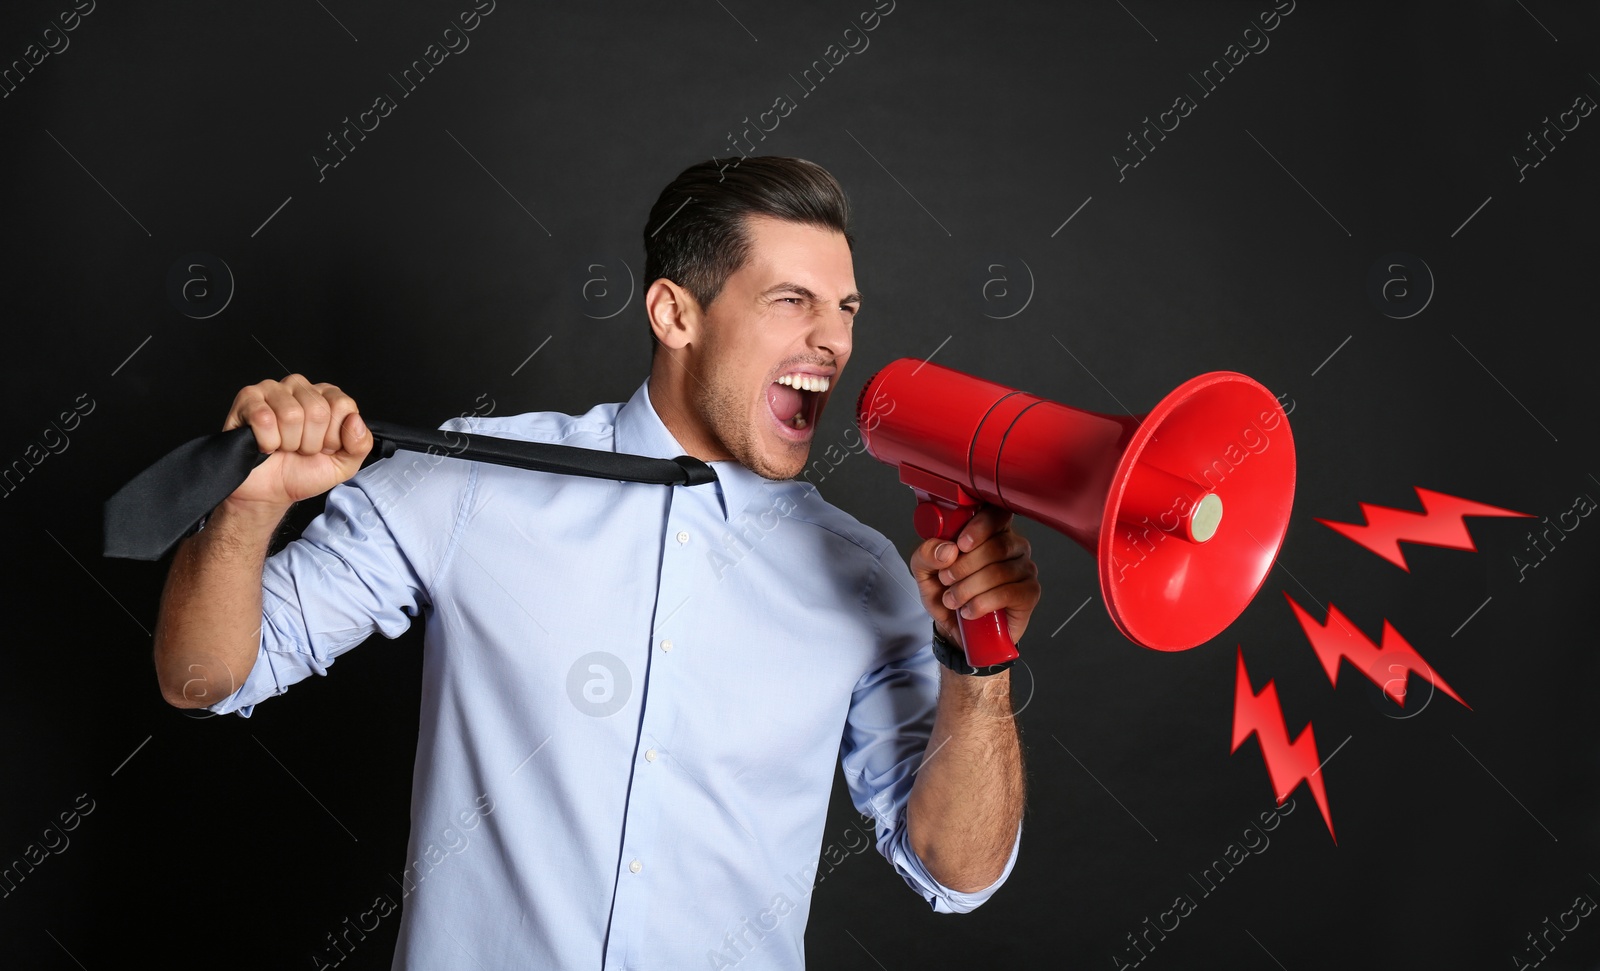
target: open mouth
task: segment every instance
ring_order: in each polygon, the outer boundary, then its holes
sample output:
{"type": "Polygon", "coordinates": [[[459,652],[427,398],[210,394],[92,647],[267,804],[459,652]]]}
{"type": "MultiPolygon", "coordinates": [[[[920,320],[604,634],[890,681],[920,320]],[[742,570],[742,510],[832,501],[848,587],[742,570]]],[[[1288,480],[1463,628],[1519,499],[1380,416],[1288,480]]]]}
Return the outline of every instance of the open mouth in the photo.
{"type": "Polygon", "coordinates": [[[793,440],[805,440],[811,438],[823,399],[831,384],[831,377],[801,372],[792,372],[781,376],[767,388],[766,398],[769,409],[780,432],[787,438],[793,440]]]}

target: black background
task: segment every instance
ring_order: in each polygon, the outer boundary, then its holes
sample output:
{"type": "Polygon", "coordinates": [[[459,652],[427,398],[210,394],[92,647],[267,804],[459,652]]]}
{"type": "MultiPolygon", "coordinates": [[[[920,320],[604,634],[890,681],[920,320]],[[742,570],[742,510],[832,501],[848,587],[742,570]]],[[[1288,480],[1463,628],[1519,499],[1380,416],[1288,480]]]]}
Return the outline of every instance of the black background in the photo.
{"type": "MultiPolygon", "coordinates": [[[[1598,115],[1585,119],[1534,168],[1526,136],[1584,96],[1600,104],[1600,11],[1591,3],[1365,4],[1303,0],[1209,98],[1188,78],[1221,57],[1269,1],[932,4],[902,0],[808,98],[793,82],[871,2],[532,4],[505,1],[337,167],[317,176],[329,129],[368,107],[469,1],[134,5],[103,0],[1,104],[5,413],[0,466],[16,462],[81,394],[95,409],[0,502],[8,581],[0,861],[13,860],[85,792],[95,809],[0,906],[6,966],[112,968],[133,954],[252,967],[302,967],[403,868],[421,653],[420,631],[358,651],[248,719],[190,717],[160,700],[148,654],[164,566],[101,559],[100,504],[122,481],[176,442],[217,428],[239,387],[294,371],[347,388],[368,415],[430,427],[490,396],[499,415],[624,400],[645,375],[648,341],[638,299],[643,217],[663,184],[786,94],[799,103],[755,151],[817,160],[842,180],[856,208],[856,274],[866,299],[838,402],[893,357],[924,357],[1079,407],[1142,412],[1185,378],[1214,368],[1247,372],[1289,402],[1300,467],[1293,526],[1263,593],[1223,636],[1184,654],[1148,652],[1122,639],[1105,615],[1091,558],[1064,537],[1025,523],[1045,587],[1016,680],[1031,790],[1021,857],[1006,887],[971,916],[935,916],[875,854],[852,856],[816,888],[806,938],[811,966],[863,968],[1132,964],[1127,936],[1188,892],[1199,905],[1141,967],[1503,967],[1581,894],[1598,897],[1593,625],[1600,527],[1588,518],[1520,580],[1528,522],[1469,519],[1477,553],[1407,545],[1408,574],[1314,521],[1360,521],[1359,501],[1417,509],[1413,485],[1551,517],[1600,492],[1592,391],[1598,115]],[[1291,733],[1315,725],[1338,845],[1302,785],[1271,841],[1206,898],[1191,880],[1274,801],[1256,740],[1230,755],[1236,644],[1259,687],[1275,679],[1291,733]],[[1349,666],[1332,689],[1282,596],[1339,607],[1374,638],[1388,620],[1473,707],[1441,697],[1402,719],[1349,666]],[[169,267],[193,251],[222,258],[236,279],[230,303],[205,320],[166,290],[169,267]],[[1369,268],[1395,251],[1425,262],[1436,282],[1430,304],[1410,318],[1368,293],[1369,268]],[[1187,92],[1199,106],[1135,168],[1126,135],[1187,92]]],[[[911,498],[885,465],[852,454],[820,486],[828,498],[912,549],[911,498]]],[[[67,3],[18,0],[0,12],[0,64],[18,60],[67,3]]],[[[1557,943],[1542,967],[1594,967],[1600,947],[1593,916],[1557,943]]],[[[398,919],[391,917],[340,966],[387,968],[398,919]]],[[[836,842],[855,817],[838,784],[825,839],[836,842]]],[[[839,441],[852,417],[839,405],[824,416],[817,442],[839,441]]]]}

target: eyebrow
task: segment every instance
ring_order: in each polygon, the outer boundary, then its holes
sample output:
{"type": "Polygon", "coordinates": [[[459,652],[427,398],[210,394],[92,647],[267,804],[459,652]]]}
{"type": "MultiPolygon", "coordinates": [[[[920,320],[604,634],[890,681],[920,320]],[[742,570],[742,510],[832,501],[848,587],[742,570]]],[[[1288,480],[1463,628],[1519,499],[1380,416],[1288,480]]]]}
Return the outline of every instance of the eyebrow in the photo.
{"type": "MultiPolygon", "coordinates": [[[[814,303],[821,303],[820,299],[814,292],[803,286],[788,282],[784,282],[773,286],[762,292],[762,296],[770,296],[781,291],[791,291],[814,303]]],[[[858,292],[851,292],[840,299],[841,304],[862,302],[862,295],[858,292]]]]}

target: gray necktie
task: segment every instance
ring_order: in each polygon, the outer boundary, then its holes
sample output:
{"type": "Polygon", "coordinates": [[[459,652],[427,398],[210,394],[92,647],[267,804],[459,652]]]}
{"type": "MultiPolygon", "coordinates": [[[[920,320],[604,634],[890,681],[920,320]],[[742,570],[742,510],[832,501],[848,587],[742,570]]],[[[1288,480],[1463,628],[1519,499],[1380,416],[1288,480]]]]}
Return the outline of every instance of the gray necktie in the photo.
{"type": "MultiPolygon", "coordinates": [[[[242,484],[256,466],[269,456],[258,451],[252,429],[245,426],[185,442],[129,481],[104,504],[104,556],[151,561],[160,559],[203,518],[242,484]]],[[[664,459],[555,444],[519,441],[455,432],[415,429],[376,421],[366,422],[380,458],[387,458],[399,448],[543,472],[669,485],[701,485],[716,481],[716,473],[704,461],[688,456],[664,459]]]]}

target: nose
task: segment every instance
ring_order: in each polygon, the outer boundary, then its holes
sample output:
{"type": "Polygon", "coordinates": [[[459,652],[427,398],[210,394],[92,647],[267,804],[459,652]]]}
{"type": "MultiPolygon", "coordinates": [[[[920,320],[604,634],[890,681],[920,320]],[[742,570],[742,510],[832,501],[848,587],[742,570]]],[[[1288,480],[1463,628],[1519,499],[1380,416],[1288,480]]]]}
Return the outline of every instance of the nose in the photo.
{"type": "Polygon", "coordinates": [[[849,311],[841,309],[833,309],[819,314],[811,330],[810,342],[813,347],[840,360],[848,356],[852,347],[852,323],[849,311]]]}

